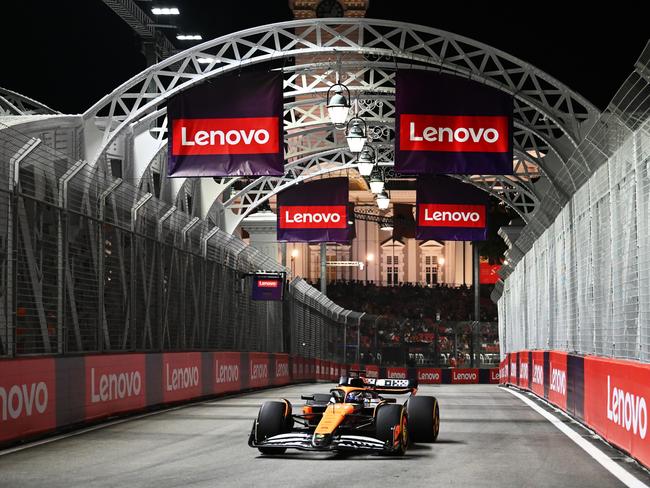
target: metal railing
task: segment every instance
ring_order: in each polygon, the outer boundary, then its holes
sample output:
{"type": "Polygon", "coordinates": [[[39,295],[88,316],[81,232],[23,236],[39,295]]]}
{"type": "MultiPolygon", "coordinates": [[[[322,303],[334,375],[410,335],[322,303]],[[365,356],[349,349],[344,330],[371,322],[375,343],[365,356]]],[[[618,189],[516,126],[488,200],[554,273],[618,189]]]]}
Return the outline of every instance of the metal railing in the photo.
{"type": "Polygon", "coordinates": [[[0,336],[0,357],[122,351],[199,350],[203,349],[283,352],[334,360],[342,358],[343,326],[347,311],[337,306],[302,280],[293,280],[288,286],[288,298],[283,302],[257,302],[250,299],[251,278],[246,274],[256,271],[284,271],[278,263],[240,240],[141,191],[128,182],[112,178],[102,164],[92,167],[82,161],[73,161],[39,141],[0,124],[0,336]]]}
{"type": "Polygon", "coordinates": [[[503,353],[529,349],[556,349],[565,351],[650,361],[650,77],[650,44],[648,44],[635,66],[635,71],[629,76],[597,123],[584,137],[575,157],[578,164],[585,155],[590,166],[595,169],[585,184],[578,189],[558,215],[521,258],[495,295],[502,291],[499,301],[499,322],[503,353]]]}

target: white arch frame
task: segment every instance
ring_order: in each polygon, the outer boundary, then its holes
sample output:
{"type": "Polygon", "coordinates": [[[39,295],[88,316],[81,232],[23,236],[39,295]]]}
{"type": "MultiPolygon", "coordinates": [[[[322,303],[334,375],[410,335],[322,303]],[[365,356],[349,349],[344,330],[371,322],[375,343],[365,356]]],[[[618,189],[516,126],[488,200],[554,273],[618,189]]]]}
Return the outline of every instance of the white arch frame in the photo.
{"type": "MultiPolygon", "coordinates": [[[[319,55],[318,62],[280,68],[285,72],[285,97],[307,94],[324,93],[331,84],[332,63],[322,62],[324,54],[336,57],[338,66],[353,74],[343,81],[353,90],[389,95],[393,90],[395,69],[402,66],[438,70],[477,80],[513,95],[516,107],[515,112],[520,128],[527,129],[546,143],[557,157],[548,168],[545,160],[538,161],[543,174],[548,176],[555,195],[565,195],[577,189],[572,174],[579,173],[578,180],[590,171],[584,158],[582,167],[569,166],[566,162],[576,149],[580,137],[598,114],[598,110],[587,101],[556,80],[528,64],[501,51],[461,36],[426,27],[389,21],[366,19],[320,19],[288,22],[258,27],[218,38],[189,49],[147,69],[99,101],[84,114],[87,154],[94,165],[117,136],[145,120],[151,120],[151,112],[161,113],[160,107],[173,95],[211,77],[258,63],[274,62],[298,55],[319,55]],[[211,59],[209,64],[202,65],[197,61],[202,57],[211,59]],[[360,53],[377,59],[359,61],[360,53]],[[354,59],[341,61],[347,54],[354,59]],[[96,122],[100,123],[101,129],[98,135],[96,122]]],[[[515,188],[511,194],[521,197],[531,195],[536,207],[542,199],[535,195],[535,191],[507,178],[478,175],[464,179],[491,192],[501,188],[515,188]]],[[[287,103],[296,128],[320,124],[324,114],[322,107],[316,119],[309,122],[294,117],[303,103],[287,103]]],[[[230,198],[224,203],[232,207],[237,199],[230,198]]],[[[302,113],[308,117],[314,105],[310,99],[311,108],[302,113]]],[[[268,181],[258,185],[263,189],[268,181]]]]}

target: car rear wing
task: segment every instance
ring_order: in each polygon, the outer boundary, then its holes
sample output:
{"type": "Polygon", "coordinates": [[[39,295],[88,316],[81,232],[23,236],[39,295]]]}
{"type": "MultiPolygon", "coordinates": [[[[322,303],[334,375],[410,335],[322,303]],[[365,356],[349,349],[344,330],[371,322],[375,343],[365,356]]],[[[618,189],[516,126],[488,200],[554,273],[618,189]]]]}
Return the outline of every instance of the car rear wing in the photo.
{"type": "Polygon", "coordinates": [[[397,394],[414,394],[418,387],[418,383],[416,379],[402,379],[380,378],[354,377],[341,377],[339,381],[339,386],[347,386],[364,387],[372,389],[378,392],[397,394]]]}

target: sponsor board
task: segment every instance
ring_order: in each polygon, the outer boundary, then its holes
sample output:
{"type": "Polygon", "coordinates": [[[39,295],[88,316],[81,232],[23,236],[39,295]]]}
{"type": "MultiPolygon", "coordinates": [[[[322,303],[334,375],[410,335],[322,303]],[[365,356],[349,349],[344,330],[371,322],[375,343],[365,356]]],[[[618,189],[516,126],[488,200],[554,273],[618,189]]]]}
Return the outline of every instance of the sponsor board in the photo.
{"type": "Polygon", "coordinates": [[[218,394],[228,392],[233,392],[241,390],[242,386],[241,361],[241,354],[238,352],[217,352],[212,354],[212,358],[214,366],[213,371],[213,393],[218,394]]]}
{"type": "Polygon", "coordinates": [[[354,232],[354,226],[348,223],[349,199],[349,183],[346,177],[335,177],[311,181],[307,183],[293,186],[279,193],[277,200],[277,237],[278,241],[299,242],[347,242],[351,239],[354,232]]]}
{"type": "Polygon", "coordinates": [[[269,355],[266,353],[248,353],[249,369],[249,380],[248,385],[250,388],[254,388],[267,386],[270,384],[269,355]]]}
{"type": "Polygon", "coordinates": [[[491,369],[490,370],[490,378],[489,382],[492,384],[496,384],[500,383],[500,369],[498,368],[493,368],[491,369]]]}
{"type": "Polygon", "coordinates": [[[523,351],[518,353],[519,360],[518,375],[518,386],[525,389],[529,389],[529,356],[528,351],[523,351]]]}
{"type": "Polygon", "coordinates": [[[533,351],[531,355],[532,357],[532,372],[530,389],[535,393],[541,397],[544,397],[544,351],[533,351]]]}
{"type": "Polygon", "coordinates": [[[201,358],[201,353],[164,353],[162,361],[162,372],[163,402],[169,402],[189,399],[202,396],[202,382],[201,373],[202,369],[201,358]]]}
{"type": "Polygon", "coordinates": [[[275,368],[274,383],[272,384],[278,385],[282,385],[290,383],[291,379],[290,371],[289,366],[289,356],[285,354],[275,354],[275,368]]]}
{"type": "Polygon", "coordinates": [[[274,275],[257,273],[252,275],[251,299],[257,301],[280,301],[283,299],[284,283],[284,277],[281,275],[274,275]]]}
{"type": "Polygon", "coordinates": [[[491,87],[469,80],[463,80],[451,75],[418,70],[398,70],[396,76],[396,124],[395,165],[397,171],[413,174],[435,173],[440,174],[512,174],[512,123],[513,101],[511,96],[491,87]]]}
{"type": "Polygon", "coordinates": [[[567,406],[567,390],[568,386],[567,369],[567,354],[563,352],[551,351],[549,354],[549,379],[548,400],[561,408],[566,410],[567,406]]]}
{"type": "Polygon", "coordinates": [[[377,366],[371,365],[367,365],[365,366],[366,376],[369,378],[379,378],[379,367],[377,366]]]}
{"type": "Polygon", "coordinates": [[[125,411],[141,409],[146,406],[146,362],[144,354],[125,354],[123,355],[89,356],[84,357],[85,375],[85,419],[91,419],[125,411]]]}
{"type": "Polygon", "coordinates": [[[54,429],[56,425],[56,382],[55,359],[27,359],[0,361],[0,442],[29,436],[36,433],[54,429]]]}
{"type": "Polygon", "coordinates": [[[517,385],[518,374],[517,365],[517,353],[511,353],[509,356],[509,382],[512,384],[517,385]]]}
{"type": "Polygon", "coordinates": [[[452,384],[470,384],[479,383],[479,371],[475,368],[457,369],[453,368],[451,372],[452,372],[451,379],[452,384]]]}
{"type": "Polygon", "coordinates": [[[407,379],[407,368],[401,367],[389,367],[386,371],[386,377],[390,379],[407,379]]]}
{"type": "Polygon", "coordinates": [[[584,418],[588,425],[610,442],[630,453],[648,467],[650,464],[650,434],[648,430],[648,412],[650,397],[650,366],[645,364],[586,356],[584,366],[584,418]]]}
{"type": "Polygon", "coordinates": [[[284,229],[345,229],[347,226],[347,205],[305,205],[299,206],[291,205],[282,207],[279,220],[279,228],[284,229]]]}
{"type": "Polygon", "coordinates": [[[507,353],[504,358],[500,363],[500,376],[499,380],[500,384],[507,384],[509,381],[509,367],[508,369],[510,353],[507,353]]]}
{"type": "Polygon", "coordinates": [[[418,383],[427,384],[440,384],[442,381],[442,370],[438,368],[418,368],[418,383]]]}
{"type": "Polygon", "coordinates": [[[284,173],[282,101],[282,77],[280,73],[259,71],[223,76],[204,84],[196,85],[180,92],[170,99],[167,105],[167,113],[171,130],[168,145],[168,174],[172,177],[259,176],[279,176],[284,173]],[[221,95],[228,92],[227,98],[221,95]]]}
{"type": "Polygon", "coordinates": [[[484,152],[503,153],[509,151],[509,118],[505,116],[444,116],[409,114],[400,114],[400,149],[406,151],[451,152],[484,152]]]}
{"type": "Polygon", "coordinates": [[[279,138],[278,117],[250,117],[247,118],[178,119],[173,121],[173,142],[171,151],[173,156],[198,155],[253,154],[270,154],[278,152],[279,138]]]}
{"type": "Polygon", "coordinates": [[[418,226],[441,227],[463,227],[482,228],[486,226],[486,207],[482,205],[442,204],[429,204],[423,203],[418,206],[418,226]]]}
{"type": "Polygon", "coordinates": [[[487,208],[488,200],[484,192],[447,176],[428,176],[418,178],[416,188],[416,239],[473,240],[485,240],[487,230],[487,208]]]}

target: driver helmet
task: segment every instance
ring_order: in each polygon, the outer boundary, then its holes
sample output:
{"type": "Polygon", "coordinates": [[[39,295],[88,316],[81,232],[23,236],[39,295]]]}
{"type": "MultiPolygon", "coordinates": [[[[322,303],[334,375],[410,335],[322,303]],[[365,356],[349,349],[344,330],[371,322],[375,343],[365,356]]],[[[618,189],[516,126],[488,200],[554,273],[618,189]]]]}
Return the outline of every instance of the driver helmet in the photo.
{"type": "Polygon", "coordinates": [[[363,391],[354,391],[349,393],[348,394],[346,400],[347,403],[363,403],[364,401],[363,391]]]}

